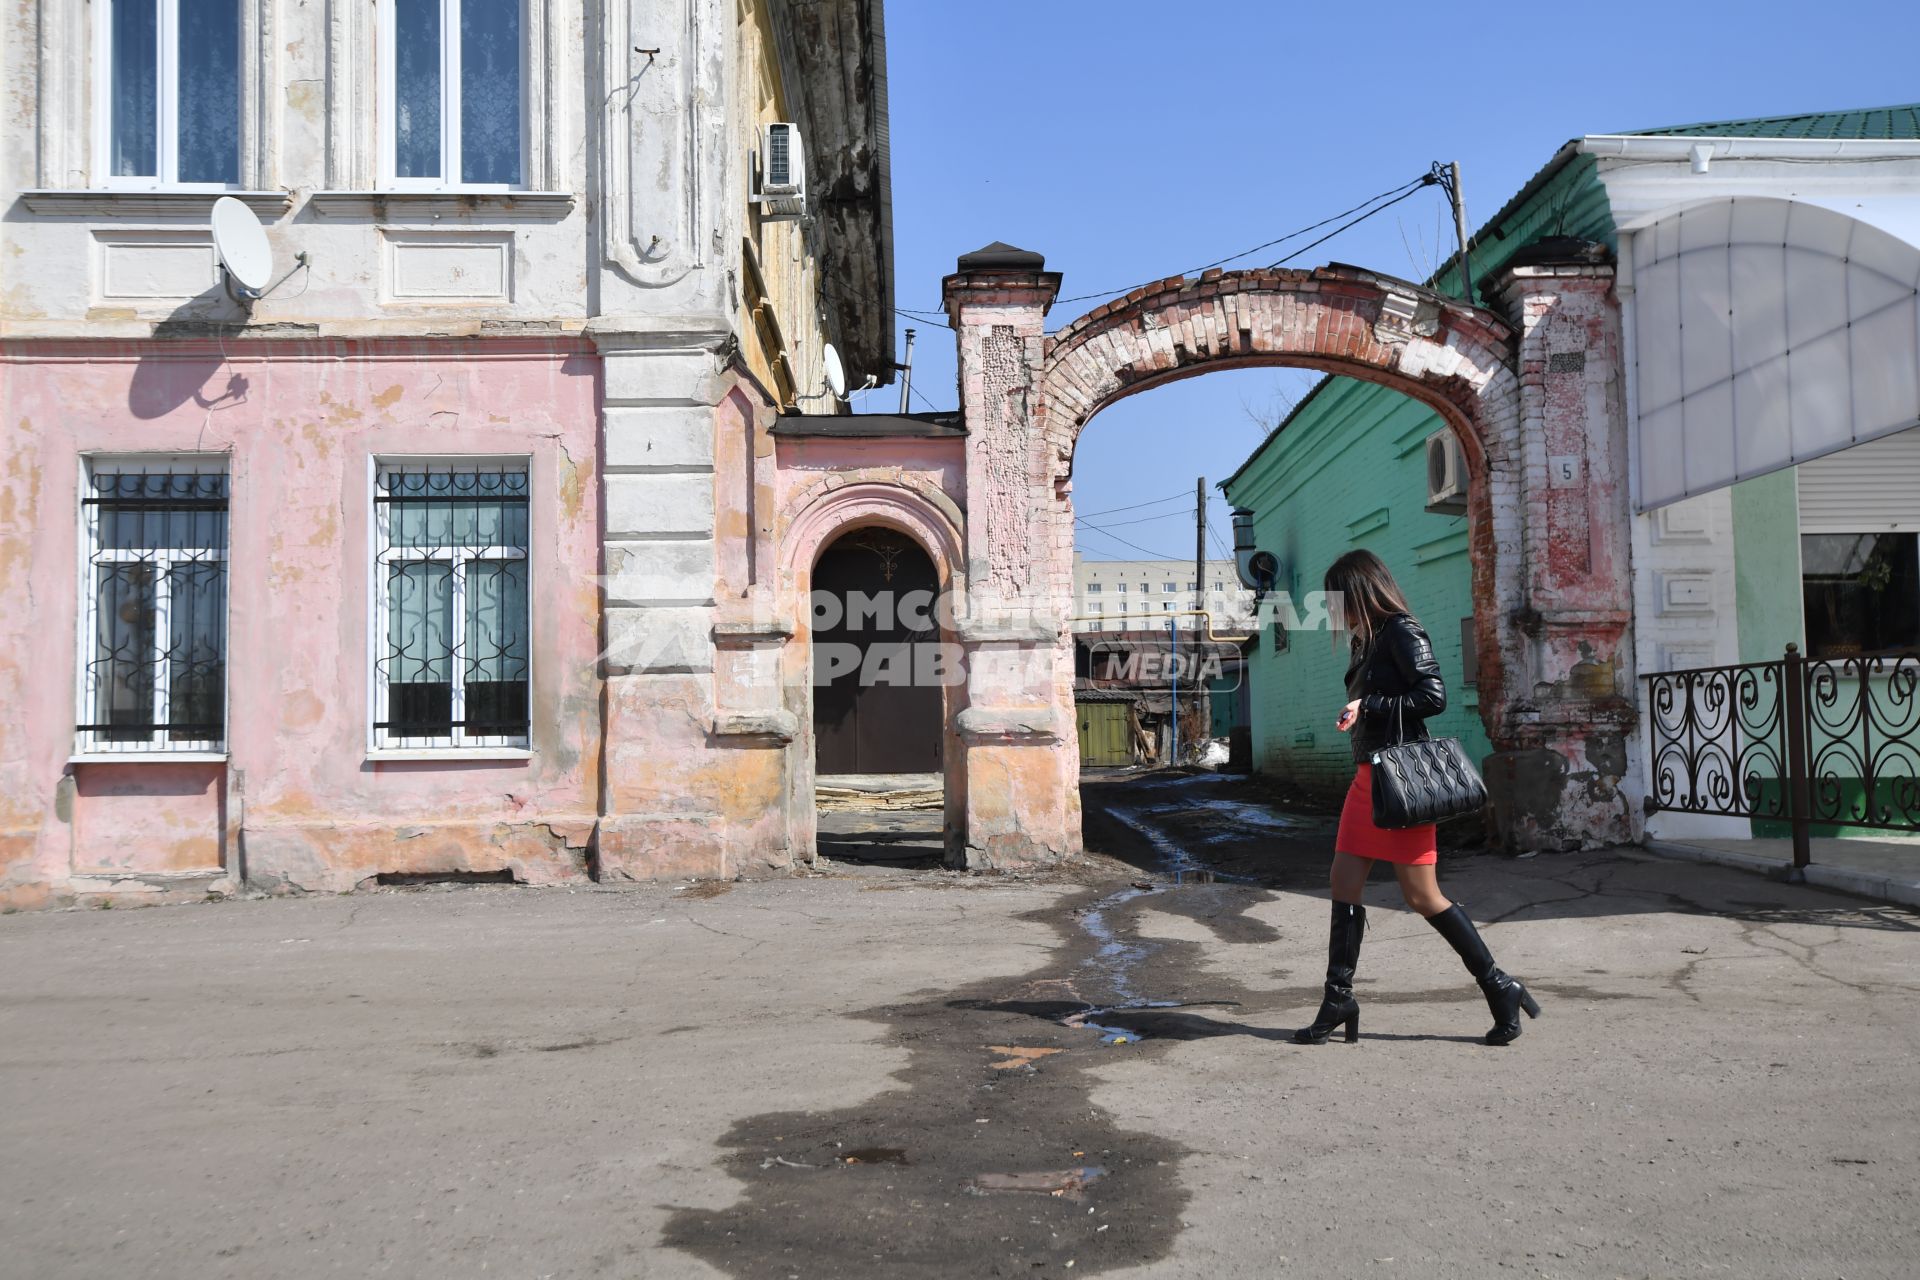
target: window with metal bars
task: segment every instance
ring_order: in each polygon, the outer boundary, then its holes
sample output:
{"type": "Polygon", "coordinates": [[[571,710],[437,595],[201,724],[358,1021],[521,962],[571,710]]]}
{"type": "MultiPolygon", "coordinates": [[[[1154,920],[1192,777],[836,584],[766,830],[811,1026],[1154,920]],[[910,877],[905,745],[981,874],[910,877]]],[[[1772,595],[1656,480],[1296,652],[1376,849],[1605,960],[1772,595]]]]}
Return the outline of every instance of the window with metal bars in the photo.
{"type": "Polygon", "coordinates": [[[82,504],[87,554],[83,593],[79,712],[75,748],[80,753],[206,752],[224,750],[228,513],[228,480],[224,459],[87,459],[82,504]]]}
{"type": "Polygon", "coordinates": [[[376,749],[525,748],[529,740],[528,474],[524,462],[387,463],[378,467],[374,498],[375,555],[373,744],[376,749]]]}

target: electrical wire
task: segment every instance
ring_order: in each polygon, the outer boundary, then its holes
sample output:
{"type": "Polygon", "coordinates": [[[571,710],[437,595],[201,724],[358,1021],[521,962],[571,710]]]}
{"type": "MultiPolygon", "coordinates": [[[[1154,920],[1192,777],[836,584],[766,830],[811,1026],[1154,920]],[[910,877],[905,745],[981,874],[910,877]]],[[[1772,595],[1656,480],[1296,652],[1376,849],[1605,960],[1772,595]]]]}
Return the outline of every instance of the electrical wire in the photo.
{"type": "MultiPolygon", "coordinates": [[[[1300,237],[1366,209],[1366,213],[1281,260],[1285,262],[1339,234],[1353,225],[1408,197],[1420,188],[1438,184],[1439,179],[1431,172],[1377,194],[1346,210],[1238,252],[1186,269],[1180,275],[1190,276],[1240,259],[1300,237]]],[[[942,310],[935,308],[909,308],[896,305],[891,308],[896,316],[909,316],[922,323],[951,328],[942,310]]],[[[1165,277],[1158,277],[1117,288],[1055,298],[1055,305],[1121,295],[1165,277]]],[[[839,293],[839,285],[823,275],[822,283],[829,289],[839,293]]],[[[864,306],[866,301],[841,294],[864,306]]]]}
{"type": "Polygon", "coordinates": [[[1185,490],[1167,497],[1093,512],[1078,513],[1077,518],[1084,519],[1160,505],[1167,502],[1186,499],[1191,496],[1185,490]]]}
{"type": "MultiPolygon", "coordinates": [[[[1378,194],[1342,212],[1245,250],[1187,270],[1179,274],[1189,276],[1225,264],[1310,233],[1333,222],[1341,220],[1390,196],[1397,197],[1392,203],[1396,203],[1421,187],[1434,184],[1435,180],[1431,174],[1424,175],[1378,194]]],[[[1056,303],[1067,303],[1120,295],[1164,277],[1155,278],[1118,288],[1055,299],[1056,303]]],[[[1313,243],[1322,243],[1331,235],[1313,243]]]]}
{"type": "Polygon", "coordinates": [[[1194,514],[1190,510],[1178,510],[1126,520],[1113,521],[1100,525],[1093,525],[1083,517],[1076,517],[1076,522],[1089,523],[1091,527],[1103,529],[1175,519],[1191,520],[1194,514]]]}
{"type": "Polygon", "coordinates": [[[1220,552],[1221,558],[1228,560],[1235,559],[1232,550],[1225,544],[1224,540],[1216,531],[1213,525],[1209,524],[1207,528],[1207,534],[1216,550],[1220,552]]]}
{"type": "Polygon", "coordinates": [[[1135,550],[1140,551],[1152,558],[1159,560],[1169,560],[1180,559],[1180,557],[1170,556],[1133,542],[1118,535],[1107,532],[1098,526],[1085,526],[1089,531],[1100,532],[1103,536],[1135,550]]]}
{"type": "Polygon", "coordinates": [[[1270,267],[1278,267],[1298,257],[1302,254],[1336,237],[1352,227],[1412,196],[1426,186],[1437,184],[1438,179],[1430,174],[1422,176],[1412,187],[1384,203],[1370,209],[1326,234],[1272,263],[1270,267]]]}

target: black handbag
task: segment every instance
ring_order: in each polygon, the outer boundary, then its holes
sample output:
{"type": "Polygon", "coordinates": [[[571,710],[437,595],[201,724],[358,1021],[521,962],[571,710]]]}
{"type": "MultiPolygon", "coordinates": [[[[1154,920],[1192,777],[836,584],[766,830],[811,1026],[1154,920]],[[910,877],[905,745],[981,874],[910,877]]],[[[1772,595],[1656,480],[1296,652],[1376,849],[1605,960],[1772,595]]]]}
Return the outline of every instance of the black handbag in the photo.
{"type": "Polygon", "coordinates": [[[1380,749],[1370,756],[1373,823],[1383,829],[1408,828],[1478,811],[1487,803],[1487,787],[1457,738],[1431,738],[1404,742],[1404,711],[1397,706],[1396,745],[1380,749]]]}

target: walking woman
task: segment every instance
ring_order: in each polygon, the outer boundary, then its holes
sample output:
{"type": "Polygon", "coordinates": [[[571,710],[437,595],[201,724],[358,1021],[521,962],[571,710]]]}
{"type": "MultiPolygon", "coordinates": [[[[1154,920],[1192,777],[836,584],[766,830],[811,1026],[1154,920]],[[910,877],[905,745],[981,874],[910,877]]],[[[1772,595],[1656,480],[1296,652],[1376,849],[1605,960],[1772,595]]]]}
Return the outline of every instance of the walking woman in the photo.
{"type": "Polygon", "coordinates": [[[1321,1044],[1343,1023],[1348,1043],[1358,1039],[1359,1008],[1352,987],[1365,927],[1364,887],[1375,860],[1392,864],[1406,905],[1426,919],[1452,946],[1484,993],[1496,1023],[1484,1039],[1490,1045],[1507,1045],[1521,1034],[1520,1012],[1536,1017],[1540,1007],[1522,983],[1499,970],[1469,916],[1440,892],[1436,876],[1436,829],[1433,825],[1383,830],[1373,822],[1370,756],[1396,742],[1426,739],[1425,720],[1445,710],[1447,693],[1428,638],[1382,560],[1361,548],[1341,556],[1325,573],[1324,589],[1343,604],[1353,657],[1345,679],[1348,698],[1335,726],[1350,735],[1356,774],[1343,806],[1330,878],[1333,900],[1329,959],[1323,1003],[1313,1024],[1294,1033],[1298,1044],[1321,1044]]]}

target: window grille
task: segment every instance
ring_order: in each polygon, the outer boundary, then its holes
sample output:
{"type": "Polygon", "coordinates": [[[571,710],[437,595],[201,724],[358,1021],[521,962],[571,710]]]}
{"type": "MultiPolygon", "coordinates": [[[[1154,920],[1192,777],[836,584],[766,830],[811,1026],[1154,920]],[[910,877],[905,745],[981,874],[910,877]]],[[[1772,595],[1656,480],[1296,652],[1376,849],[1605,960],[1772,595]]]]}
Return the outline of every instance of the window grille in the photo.
{"type": "Polygon", "coordinates": [[[523,464],[384,464],[377,474],[375,500],[375,747],[391,749],[527,747],[529,730],[528,476],[523,464]]]}
{"type": "Polygon", "coordinates": [[[224,750],[228,507],[228,478],[222,466],[172,460],[158,463],[94,461],[87,466],[82,505],[88,552],[83,604],[80,707],[75,748],[82,753],[200,752],[224,750]]]}

